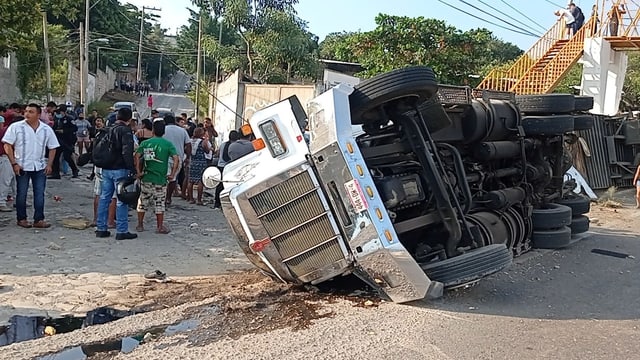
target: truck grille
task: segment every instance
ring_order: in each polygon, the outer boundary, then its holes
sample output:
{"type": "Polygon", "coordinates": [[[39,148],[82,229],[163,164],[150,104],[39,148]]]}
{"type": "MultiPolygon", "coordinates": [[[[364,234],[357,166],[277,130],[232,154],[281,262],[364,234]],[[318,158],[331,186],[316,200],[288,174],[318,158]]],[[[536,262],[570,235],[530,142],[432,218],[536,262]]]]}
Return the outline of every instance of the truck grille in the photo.
{"type": "Polygon", "coordinates": [[[315,185],[309,172],[303,172],[248,199],[283,260],[293,275],[302,276],[330,265],[345,258],[337,234],[330,220],[328,210],[321,200],[319,190],[315,185]]]}

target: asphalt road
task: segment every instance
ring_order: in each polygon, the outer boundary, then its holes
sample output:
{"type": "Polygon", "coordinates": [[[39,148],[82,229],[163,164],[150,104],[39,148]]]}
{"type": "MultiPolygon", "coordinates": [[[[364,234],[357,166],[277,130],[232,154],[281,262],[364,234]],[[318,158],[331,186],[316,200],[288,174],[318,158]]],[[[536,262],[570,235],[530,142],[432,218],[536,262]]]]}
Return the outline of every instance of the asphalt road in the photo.
{"type": "MultiPolygon", "coordinates": [[[[161,107],[166,108],[170,108],[175,114],[179,114],[185,111],[189,116],[193,115],[195,106],[191,100],[185,96],[184,86],[189,80],[189,75],[182,72],[174,74],[172,81],[175,86],[175,90],[173,93],[153,92],[149,93],[153,96],[153,108],[157,108],[161,107]]],[[[142,118],[149,117],[151,110],[147,106],[147,98],[141,97],[136,103],[141,110],[140,113],[142,118]]]]}

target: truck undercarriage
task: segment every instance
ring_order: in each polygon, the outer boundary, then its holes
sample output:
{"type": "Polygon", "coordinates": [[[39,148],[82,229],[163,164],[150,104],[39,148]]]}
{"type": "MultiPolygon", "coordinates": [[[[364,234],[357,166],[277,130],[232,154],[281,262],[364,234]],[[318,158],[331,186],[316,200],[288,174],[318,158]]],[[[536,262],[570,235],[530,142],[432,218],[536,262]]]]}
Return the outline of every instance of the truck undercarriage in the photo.
{"type": "Polygon", "coordinates": [[[561,94],[517,97],[512,94],[484,92],[476,95],[469,88],[438,85],[431,68],[413,67],[390,72],[365,81],[354,89],[342,84],[311,101],[307,111],[311,138],[308,148],[301,141],[300,126],[307,118],[296,99],[290,99],[257,113],[250,121],[255,136],[266,144],[265,149],[229,164],[224,173],[223,209],[244,251],[254,264],[273,277],[286,281],[318,283],[348,273],[354,273],[397,303],[414,300],[443,289],[469,284],[508,266],[513,258],[534,247],[555,248],[567,246],[588,228],[589,200],[572,193],[564,173],[572,166],[564,144],[572,138],[566,134],[593,126],[584,112],[591,108],[589,99],[561,94]]]}

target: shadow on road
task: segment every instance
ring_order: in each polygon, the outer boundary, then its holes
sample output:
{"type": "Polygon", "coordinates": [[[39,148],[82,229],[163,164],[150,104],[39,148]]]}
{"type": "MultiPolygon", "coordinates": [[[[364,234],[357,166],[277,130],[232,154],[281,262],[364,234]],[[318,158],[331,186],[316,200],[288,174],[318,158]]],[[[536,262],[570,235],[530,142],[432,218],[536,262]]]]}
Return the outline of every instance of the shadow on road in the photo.
{"type": "Polygon", "coordinates": [[[603,231],[599,229],[587,238],[566,249],[554,251],[536,251],[516,260],[512,266],[506,270],[483,280],[473,287],[449,292],[441,299],[434,301],[419,301],[412,305],[450,311],[487,314],[525,318],[554,319],[566,320],[574,319],[623,320],[640,319],[640,241],[637,237],[614,230],[603,231]],[[600,249],[630,255],[630,257],[622,258],[593,253],[592,249],[600,249]]]}

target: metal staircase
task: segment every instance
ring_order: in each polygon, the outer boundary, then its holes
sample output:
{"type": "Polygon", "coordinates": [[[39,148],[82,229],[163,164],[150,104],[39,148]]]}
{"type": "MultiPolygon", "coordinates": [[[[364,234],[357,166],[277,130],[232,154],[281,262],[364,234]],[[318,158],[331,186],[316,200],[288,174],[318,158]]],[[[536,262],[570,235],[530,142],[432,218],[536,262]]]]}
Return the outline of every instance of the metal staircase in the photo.
{"type": "Polygon", "coordinates": [[[492,70],[478,86],[479,89],[487,89],[512,92],[520,94],[550,93],[562,78],[580,58],[583,52],[585,37],[591,37],[595,34],[596,17],[591,17],[571,39],[563,39],[565,28],[564,22],[559,21],[528,51],[524,54],[507,70],[492,70]]]}

